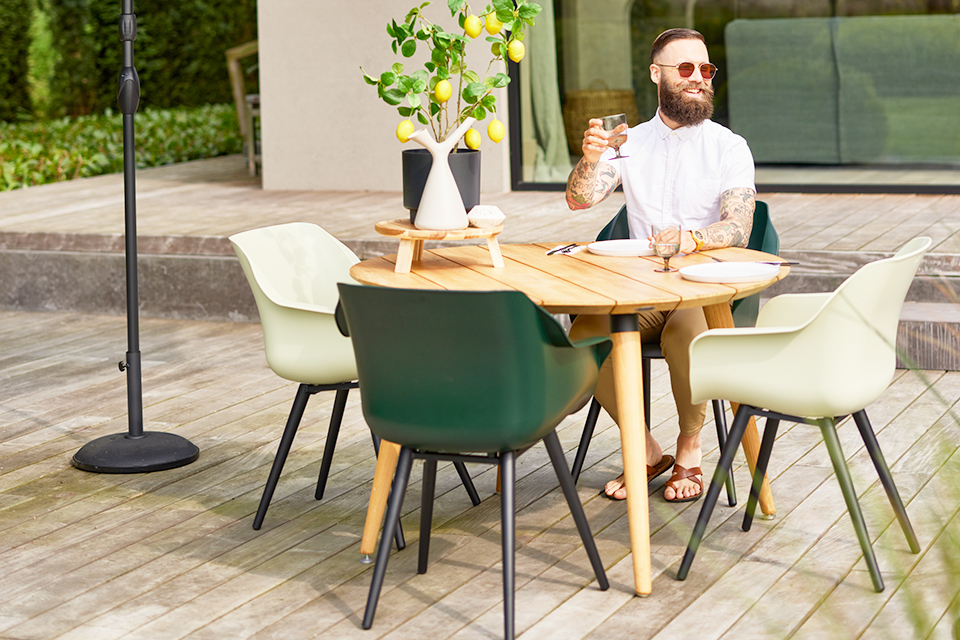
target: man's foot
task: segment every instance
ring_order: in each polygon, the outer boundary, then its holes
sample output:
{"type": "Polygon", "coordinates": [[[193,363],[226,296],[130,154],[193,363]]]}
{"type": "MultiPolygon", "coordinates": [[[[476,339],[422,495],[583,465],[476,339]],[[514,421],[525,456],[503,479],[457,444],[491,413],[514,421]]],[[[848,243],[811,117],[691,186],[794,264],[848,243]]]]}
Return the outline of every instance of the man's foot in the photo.
{"type": "MultiPolygon", "coordinates": [[[[603,496],[613,500],[625,500],[626,494],[624,474],[622,474],[614,480],[607,483],[601,493],[603,496]]],[[[660,461],[653,465],[646,465],[646,475],[648,484],[654,479],[669,470],[674,464],[674,457],[669,455],[662,455],[660,461]]]]}
{"type": "Polygon", "coordinates": [[[677,457],[673,477],[665,484],[664,497],[669,502],[691,501],[698,498],[703,492],[702,473],[699,468],[702,459],[700,438],[699,433],[692,436],[679,435],[677,442],[677,457]]]}

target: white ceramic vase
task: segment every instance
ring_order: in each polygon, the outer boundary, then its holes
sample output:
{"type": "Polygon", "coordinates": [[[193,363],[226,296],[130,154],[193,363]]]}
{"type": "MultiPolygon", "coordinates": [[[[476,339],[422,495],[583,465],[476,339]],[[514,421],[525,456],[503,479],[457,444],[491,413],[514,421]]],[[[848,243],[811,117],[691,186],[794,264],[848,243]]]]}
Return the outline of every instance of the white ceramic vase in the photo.
{"type": "Polygon", "coordinates": [[[466,228],[469,224],[462,198],[449,164],[449,155],[460,139],[476,120],[468,117],[455,131],[442,142],[436,142],[425,128],[410,134],[409,139],[419,143],[429,151],[432,157],[432,163],[415,219],[415,225],[418,229],[431,230],[453,230],[466,228]]]}

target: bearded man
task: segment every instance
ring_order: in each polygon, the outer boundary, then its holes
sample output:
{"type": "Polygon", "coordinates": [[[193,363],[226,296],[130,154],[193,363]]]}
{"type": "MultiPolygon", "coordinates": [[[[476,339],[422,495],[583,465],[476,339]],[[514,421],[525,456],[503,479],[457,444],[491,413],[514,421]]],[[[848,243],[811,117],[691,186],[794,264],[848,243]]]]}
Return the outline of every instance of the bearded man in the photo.
{"type": "MultiPolygon", "coordinates": [[[[685,253],[731,246],[746,246],[750,235],[755,201],[754,161],[745,140],[712,120],[715,66],[710,63],[705,40],[699,32],[688,29],[671,29],[657,36],[651,50],[650,78],[658,87],[659,112],[649,121],[627,130],[625,124],[605,132],[599,119],[590,120],[582,145],[584,155],[567,180],[566,199],[571,210],[585,209],[603,201],[622,183],[625,196],[631,238],[651,238],[651,227],[673,225],[680,230],[680,252],[685,253]],[[626,131],[626,140],[619,149],[624,159],[616,159],[611,143],[626,131]]],[[[648,482],[673,467],[674,471],[664,490],[667,501],[684,502],[699,499],[702,493],[701,450],[700,434],[707,404],[692,404],[689,382],[689,346],[694,337],[707,329],[702,307],[665,312],[653,311],[638,313],[642,341],[658,340],[669,369],[680,425],[675,458],[666,454],[647,431],[646,440],[648,482]]],[[[602,367],[595,396],[614,420],[618,420],[611,359],[602,367]]],[[[580,315],[571,329],[571,337],[578,338],[609,333],[608,317],[580,315]]],[[[602,493],[612,499],[626,499],[623,475],[607,483],[602,493]]]]}

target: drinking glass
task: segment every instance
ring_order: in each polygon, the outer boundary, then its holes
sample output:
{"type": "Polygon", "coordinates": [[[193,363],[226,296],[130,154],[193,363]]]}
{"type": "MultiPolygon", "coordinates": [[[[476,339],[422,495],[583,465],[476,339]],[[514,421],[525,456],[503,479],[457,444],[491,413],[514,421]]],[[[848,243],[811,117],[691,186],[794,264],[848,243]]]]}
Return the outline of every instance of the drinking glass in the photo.
{"type": "MultiPolygon", "coordinates": [[[[602,118],[604,131],[611,131],[621,124],[626,123],[626,118],[624,113],[606,116],[602,118]]],[[[616,154],[614,159],[619,159],[629,157],[620,154],[619,148],[628,139],[625,132],[608,140],[610,146],[615,149],[616,154]]]]}
{"type": "Polygon", "coordinates": [[[663,269],[655,269],[656,272],[665,273],[679,271],[669,267],[669,259],[679,252],[680,242],[680,229],[673,225],[654,225],[651,232],[654,238],[652,246],[656,255],[663,258],[664,265],[663,269]]]}

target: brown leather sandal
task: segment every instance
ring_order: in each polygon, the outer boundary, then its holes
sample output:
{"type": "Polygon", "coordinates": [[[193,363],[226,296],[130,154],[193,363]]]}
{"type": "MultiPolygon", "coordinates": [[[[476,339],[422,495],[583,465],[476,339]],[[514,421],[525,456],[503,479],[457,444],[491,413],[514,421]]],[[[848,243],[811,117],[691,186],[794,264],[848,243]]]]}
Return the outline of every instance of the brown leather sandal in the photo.
{"type": "Polygon", "coordinates": [[[673,488],[675,495],[679,494],[679,490],[675,483],[679,481],[688,479],[698,484],[700,488],[700,493],[686,498],[672,499],[663,498],[669,502],[690,502],[698,500],[702,497],[703,493],[702,471],[699,467],[685,468],[675,463],[673,473],[670,479],[665,483],[665,487],[673,488]]]}
{"type": "MultiPolygon", "coordinates": [[[[673,465],[675,460],[673,456],[669,455],[663,455],[658,463],[654,466],[646,465],[647,484],[667,471],[673,465]]],[[[608,499],[616,501],[625,500],[625,498],[617,498],[615,495],[607,494],[604,486],[600,491],[600,495],[608,499]]],[[[617,491],[621,490],[618,487],[617,491]]]]}

